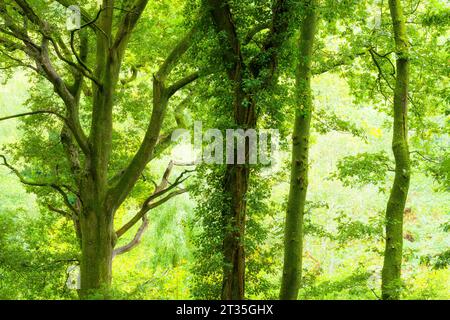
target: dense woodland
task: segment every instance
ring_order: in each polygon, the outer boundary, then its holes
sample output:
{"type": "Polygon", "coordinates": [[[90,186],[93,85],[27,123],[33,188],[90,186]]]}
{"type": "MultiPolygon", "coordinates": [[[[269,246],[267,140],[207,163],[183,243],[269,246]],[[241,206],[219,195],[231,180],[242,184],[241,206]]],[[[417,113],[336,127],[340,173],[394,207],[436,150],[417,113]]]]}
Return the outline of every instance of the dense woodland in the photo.
{"type": "Polygon", "coordinates": [[[93,0],[0,0],[0,299],[385,299],[450,299],[450,166],[449,45],[450,3],[445,0],[93,0]],[[244,162],[218,163],[192,160],[189,143],[179,144],[172,137],[180,129],[192,131],[198,121],[206,129],[278,130],[280,139],[269,164],[250,163],[250,143],[245,143],[244,162]]]}

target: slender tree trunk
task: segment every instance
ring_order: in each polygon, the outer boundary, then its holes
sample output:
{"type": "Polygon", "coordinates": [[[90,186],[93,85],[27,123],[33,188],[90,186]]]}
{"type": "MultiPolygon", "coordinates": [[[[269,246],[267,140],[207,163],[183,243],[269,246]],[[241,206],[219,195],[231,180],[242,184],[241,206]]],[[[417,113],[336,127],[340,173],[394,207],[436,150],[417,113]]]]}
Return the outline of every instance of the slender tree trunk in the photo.
{"type": "Polygon", "coordinates": [[[410,177],[410,164],[408,144],[407,125],[407,110],[409,71],[408,42],[406,34],[406,27],[401,4],[399,0],[390,0],[389,4],[393,25],[397,57],[396,68],[397,73],[396,78],[396,83],[394,95],[394,114],[393,137],[392,146],[396,164],[394,181],[387,205],[386,214],[386,243],[383,268],[382,273],[382,298],[386,300],[400,299],[401,279],[402,251],[403,241],[403,215],[409,187],[410,177]]]}
{"type": "MultiPolygon", "coordinates": [[[[244,244],[247,204],[245,199],[248,191],[250,172],[250,167],[248,163],[249,157],[249,145],[247,140],[245,146],[245,164],[237,164],[236,153],[235,151],[235,163],[228,166],[224,178],[224,190],[231,198],[230,207],[226,209],[224,222],[226,223],[223,245],[224,263],[224,268],[222,290],[222,299],[227,300],[243,300],[245,297],[245,255],[244,244]]],[[[235,107],[234,122],[241,128],[248,129],[256,127],[255,108],[253,103],[249,106],[244,106],[242,102],[244,94],[239,86],[235,93],[235,107]]],[[[251,101],[250,97],[247,98],[251,101]]]]}
{"type": "Polygon", "coordinates": [[[244,245],[246,206],[244,197],[247,191],[249,175],[249,169],[243,165],[229,165],[225,178],[230,180],[227,191],[232,197],[230,210],[227,214],[226,220],[227,224],[223,243],[224,267],[222,295],[222,299],[227,300],[243,300],[245,289],[245,256],[244,245]]]}
{"type": "Polygon", "coordinates": [[[298,45],[299,49],[298,63],[296,77],[296,93],[298,106],[295,113],[295,120],[293,137],[290,188],[285,225],[284,256],[284,263],[280,294],[280,299],[287,300],[293,300],[297,299],[301,279],[302,265],[303,233],[303,220],[308,184],[308,162],[311,116],[313,107],[312,103],[311,82],[311,65],[313,48],[317,22],[316,11],[317,2],[312,0],[306,8],[306,15],[301,26],[301,32],[298,45]]]}

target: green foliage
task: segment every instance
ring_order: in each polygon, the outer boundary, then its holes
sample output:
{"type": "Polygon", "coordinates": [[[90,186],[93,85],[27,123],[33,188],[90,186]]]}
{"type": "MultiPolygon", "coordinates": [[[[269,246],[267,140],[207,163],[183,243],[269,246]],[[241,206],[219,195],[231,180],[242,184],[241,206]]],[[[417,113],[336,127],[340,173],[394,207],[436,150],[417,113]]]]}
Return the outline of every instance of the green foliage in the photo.
{"type": "Polygon", "coordinates": [[[342,278],[338,280],[330,280],[322,282],[317,285],[309,284],[307,278],[300,294],[300,299],[311,300],[330,300],[338,298],[342,299],[348,299],[351,297],[357,297],[360,299],[371,299],[376,298],[370,290],[368,286],[368,281],[371,275],[369,272],[362,270],[356,270],[354,273],[342,278]]]}
{"type": "Polygon", "coordinates": [[[315,112],[316,121],[315,128],[319,134],[325,134],[331,131],[347,132],[353,135],[353,136],[361,138],[365,140],[366,138],[365,130],[359,127],[350,121],[342,119],[343,118],[333,113],[330,113],[322,109],[315,112]]]}
{"type": "Polygon", "coordinates": [[[222,179],[224,172],[224,167],[218,167],[208,168],[202,165],[198,170],[193,195],[199,202],[196,207],[194,219],[192,221],[194,253],[192,287],[192,293],[195,298],[202,299],[219,299],[221,291],[221,274],[223,266],[222,245],[222,236],[225,225],[221,211],[227,195],[222,192],[222,179]]]}
{"type": "Polygon", "coordinates": [[[17,207],[13,209],[0,206],[0,245],[1,249],[0,254],[0,299],[71,299],[77,296],[66,288],[66,269],[71,265],[76,265],[78,261],[77,245],[72,230],[72,226],[60,218],[53,215],[46,215],[38,217],[32,215],[24,208],[17,207]]]}
{"type": "Polygon", "coordinates": [[[392,162],[384,151],[377,153],[363,153],[352,156],[347,156],[337,162],[337,171],[332,176],[343,182],[344,186],[363,186],[370,183],[375,185],[379,185],[384,183],[388,171],[392,171],[392,162]]]}

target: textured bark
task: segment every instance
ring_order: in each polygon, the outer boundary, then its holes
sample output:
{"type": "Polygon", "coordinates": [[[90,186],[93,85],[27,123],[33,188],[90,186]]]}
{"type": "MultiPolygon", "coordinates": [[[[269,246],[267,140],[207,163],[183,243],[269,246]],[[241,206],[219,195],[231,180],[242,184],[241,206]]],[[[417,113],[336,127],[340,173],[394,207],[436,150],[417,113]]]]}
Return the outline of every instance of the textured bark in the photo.
{"type": "Polygon", "coordinates": [[[383,267],[382,272],[382,298],[386,300],[400,299],[401,281],[402,249],[403,243],[403,214],[408,193],[410,178],[410,163],[408,143],[407,114],[409,71],[408,42],[406,34],[406,28],[400,0],[390,0],[389,5],[392,19],[395,41],[397,58],[396,65],[396,82],[394,96],[394,117],[392,146],[395,159],[395,176],[389,199],[387,204],[386,215],[386,242],[383,267]]]}
{"type": "Polygon", "coordinates": [[[302,266],[303,232],[303,221],[308,184],[308,162],[311,117],[313,109],[311,87],[311,65],[314,41],[316,30],[317,19],[316,14],[316,8],[317,2],[312,0],[306,8],[306,15],[301,25],[301,32],[298,45],[299,51],[298,63],[296,75],[296,97],[298,106],[295,112],[295,119],[293,136],[290,187],[285,225],[284,246],[284,263],[280,294],[280,299],[287,300],[293,300],[297,299],[298,293],[300,287],[302,266]]]}

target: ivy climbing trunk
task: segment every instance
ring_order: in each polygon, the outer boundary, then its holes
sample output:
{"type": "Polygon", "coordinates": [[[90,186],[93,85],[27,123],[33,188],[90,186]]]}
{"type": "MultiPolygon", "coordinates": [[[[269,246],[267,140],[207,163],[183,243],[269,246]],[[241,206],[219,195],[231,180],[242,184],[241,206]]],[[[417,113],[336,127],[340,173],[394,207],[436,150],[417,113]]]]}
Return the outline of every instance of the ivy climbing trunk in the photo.
{"type": "MultiPolygon", "coordinates": [[[[245,252],[244,241],[247,204],[245,199],[248,191],[250,174],[251,167],[248,163],[249,155],[249,144],[247,140],[245,142],[245,164],[237,164],[236,153],[235,151],[235,164],[228,165],[224,178],[224,192],[231,197],[231,203],[229,208],[225,211],[226,230],[223,243],[224,265],[224,270],[222,288],[222,299],[231,300],[240,300],[244,299],[245,289],[245,252]]],[[[240,88],[237,88],[236,96],[234,122],[241,128],[249,129],[256,127],[256,121],[253,102],[250,106],[244,106],[241,98],[243,95],[240,88]]],[[[247,97],[247,101],[251,101],[251,97],[247,97]]]]}
{"type": "Polygon", "coordinates": [[[301,280],[302,264],[303,232],[303,221],[308,184],[308,161],[310,134],[310,126],[313,106],[311,88],[311,65],[314,41],[316,32],[317,16],[316,11],[317,1],[312,0],[305,7],[305,16],[301,26],[301,32],[298,45],[299,54],[296,75],[296,91],[297,107],[295,111],[295,117],[294,130],[292,138],[292,153],[290,187],[285,225],[284,246],[284,262],[280,294],[280,299],[285,300],[293,300],[297,299],[301,280]]]}
{"type": "Polygon", "coordinates": [[[403,217],[410,181],[410,163],[408,143],[407,114],[409,69],[408,44],[405,21],[400,0],[389,0],[390,11],[392,19],[394,34],[397,59],[396,64],[396,82],[394,94],[394,100],[393,111],[394,117],[392,146],[395,159],[395,176],[389,199],[387,204],[386,215],[386,238],[384,260],[382,272],[382,299],[387,300],[400,299],[403,234],[403,217]]]}
{"type": "MultiPolygon", "coordinates": [[[[207,2],[216,31],[226,40],[222,42],[222,57],[228,78],[233,86],[233,125],[239,129],[246,130],[256,128],[257,123],[256,108],[257,95],[271,87],[277,78],[278,53],[287,38],[290,15],[290,10],[293,4],[287,0],[277,0],[273,2],[272,11],[272,19],[267,36],[263,42],[260,53],[246,58],[241,50],[246,44],[240,41],[230,5],[230,3],[219,0],[208,0],[207,2]],[[247,79],[258,80],[261,84],[250,92],[243,90],[247,79]]],[[[228,164],[223,180],[223,188],[229,199],[223,208],[224,221],[223,250],[224,261],[222,289],[221,298],[225,300],[241,300],[245,298],[245,252],[244,243],[247,206],[246,197],[248,192],[251,169],[248,163],[249,147],[246,141],[245,154],[245,164],[228,164]]]]}

